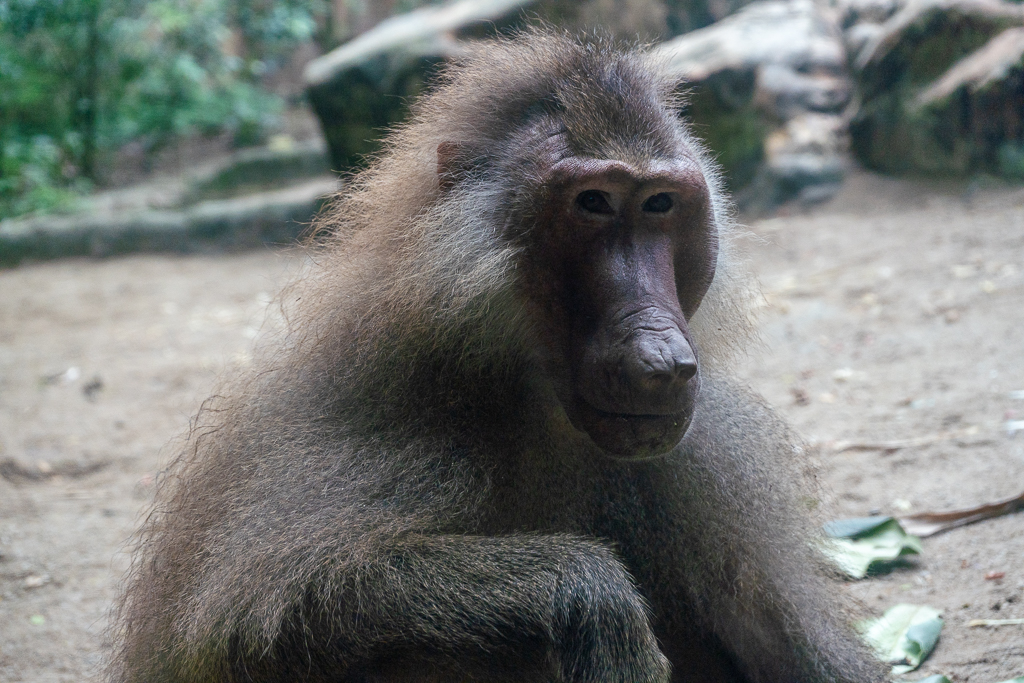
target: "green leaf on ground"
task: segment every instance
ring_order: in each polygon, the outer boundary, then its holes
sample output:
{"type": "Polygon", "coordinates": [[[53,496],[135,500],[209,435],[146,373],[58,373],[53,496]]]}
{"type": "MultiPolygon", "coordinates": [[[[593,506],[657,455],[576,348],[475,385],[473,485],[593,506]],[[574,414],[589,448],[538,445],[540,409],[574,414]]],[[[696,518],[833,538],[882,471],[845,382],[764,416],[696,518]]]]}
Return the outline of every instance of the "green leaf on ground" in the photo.
{"type": "Polygon", "coordinates": [[[824,526],[826,534],[831,537],[825,544],[825,553],[838,565],[840,569],[852,578],[864,578],[875,563],[887,563],[909,554],[918,554],[922,552],[921,540],[905,532],[897,520],[891,517],[870,517],[832,521],[824,526]]]}
{"type": "Polygon", "coordinates": [[[856,538],[869,534],[891,522],[894,518],[889,516],[871,516],[873,517],[852,518],[830,521],[823,526],[827,535],[834,538],[856,538]]]}
{"type": "Polygon", "coordinates": [[[932,651],[939,637],[943,624],[939,611],[929,606],[898,604],[887,611],[882,617],[861,623],[861,629],[865,639],[882,660],[894,665],[891,672],[896,676],[917,669],[932,651]]]}

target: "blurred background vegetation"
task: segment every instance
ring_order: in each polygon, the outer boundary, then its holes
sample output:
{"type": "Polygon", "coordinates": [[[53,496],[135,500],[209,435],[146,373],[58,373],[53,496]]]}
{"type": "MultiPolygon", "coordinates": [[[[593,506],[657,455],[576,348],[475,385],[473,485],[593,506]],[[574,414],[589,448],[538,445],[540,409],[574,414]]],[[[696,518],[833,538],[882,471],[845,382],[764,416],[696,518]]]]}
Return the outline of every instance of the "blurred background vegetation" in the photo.
{"type": "Polygon", "coordinates": [[[257,142],[286,104],[267,84],[267,79],[279,70],[299,44],[323,39],[330,7],[326,1],[198,0],[0,0],[0,218],[61,208],[74,196],[110,181],[101,161],[131,141],[141,146],[147,160],[176,136],[194,132],[210,135],[228,132],[237,146],[257,142]]]}

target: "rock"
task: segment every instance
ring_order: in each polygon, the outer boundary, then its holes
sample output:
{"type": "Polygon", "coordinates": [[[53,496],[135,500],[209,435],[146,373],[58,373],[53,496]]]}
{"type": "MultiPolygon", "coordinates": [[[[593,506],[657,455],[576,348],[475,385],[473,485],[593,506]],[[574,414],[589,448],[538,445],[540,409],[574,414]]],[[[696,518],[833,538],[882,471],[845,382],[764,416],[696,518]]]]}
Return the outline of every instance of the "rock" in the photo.
{"type": "Polygon", "coordinates": [[[839,76],[826,72],[805,73],[785,64],[769,63],[758,68],[755,86],[755,102],[760,109],[779,120],[788,120],[804,112],[841,112],[851,98],[851,81],[844,75],[839,76]]]}
{"type": "Polygon", "coordinates": [[[67,216],[48,216],[24,219],[11,219],[0,222],[0,266],[12,266],[24,260],[39,260],[77,256],[108,256],[142,251],[185,252],[246,249],[266,244],[290,244],[305,230],[327,196],[338,188],[336,178],[319,178],[287,189],[231,199],[203,202],[182,210],[97,211],[67,216]]]}
{"type": "MultiPolygon", "coordinates": [[[[333,193],[340,186],[337,176],[329,173],[325,146],[320,140],[300,143],[281,137],[267,147],[241,150],[185,177],[157,178],[145,184],[97,194],[78,201],[72,214],[27,217],[0,221],[0,267],[11,266],[26,260],[41,260],[77,256],[101,257],[138,252],[191,252],[207,250],[238,250],[270,244],[292,243],[304,232],[323,202],[323,197],[333,193]]],[[[85,392],[92,398],[99,386],[85,392]]]]}
{"type": "Polygon", "coordinates": [[[245,149],[234,153],[214,166],[197,173],[188,179],[184,195],[180,200],[182,204],[192,204],[204,200],[225,198],[285,184],[294,184],[300,179],[326,175],[330,170],[325,144],[321,140],[299,143],[283,137],[276,146],[245,149]]]}
{"type": "Polygon", "coordinates": [[[849,28],[844,34],[844,38],[849,54],[857,54],[870,42],[876,41],[884,28],[878,23],[865,22],[856,24],[849,28]]]}
{"type": "MultiPolygon", "coordinates": [[[[604,33],[628,39],[657,40],[706,25],[747,4],[748,0],[464,0],[444,5],[425,7],[391,18],[308,65],[305,74],[308,97],[318,117],[329,146],[332,166],[339,170],[348,170],[377,149],[383,130],[405,118],[407,103],[419,93],[439,64],[459,54],[463,40],[491,35],[531,23],[531,16],[571,31],[600,27],[604,33]]],[[[746,150],[737,140],[751,140],[755,149],[764,135],[760,123],[747,121],[742,114],[717,117],[722,140],[746,150]]],[[[748,78],[744,99],[749,101],[753,72],[739,78],[748,78]]],[[[790,107],[789,100],[782,96],[779,106],[790,107]]],[[[802,82],[794,87],[808,89],[809,84],[802,82]]],[[[791,76],[791,80],[810,75],[803,73],[791,76]]],[[[707,105],[718,113],[717,102],[707,105]]],[[[806,91],[797,97],[814,98],[806,91]]],[[[747,158],[743,151],[739,167],[747,158]]]]}
{"type": "Polygon", "coordinates": [[[304,74],[308,98],[321,124],[327,143],[333,168],[340,171],[358,164],[361,158],[375,151],[383,130],[406,116],[408,102],[422,89],[427,75],[440,63],[458,54],[461,48],[458,38],[476,31],[497,30],[519,16],[520,9],[532,4],[534,0],[464,0],[441,6],[429,6],[385,20],[374,28],[308,64],[304,74]]]}
{"type": "Polygon", "coordinates": [[[844,30],[848,31],[851,27],[862,24],[879,25],[887,20],[894,14],[905,6],[907,0],[841,0],[838,4],[839,21],[844,30]]]}
{"type": "Polygon", "coordinates": [[[842,177],[846,130],[841,114],[851,99],[851,89],[841,31],[832,16],[810,0],[762,0],[711,26],[676,38],[657,48],[671,69],[686,81],[689,92],[688,115],[724,167],[731,188],[740,189],[754,181],[750,189],[738,195],[742,203],[766,207],[814,191],[806,189],[816,185],[828,186],[830,193],[842,177]]]}
{"type": "Polygon", "coordinates": [[[669,68],[691,81],[700,82],[721,71],[748,71],[769,64],[785,65],[806,72],[826,71],[839,75],[845,72],[845,55],[838,30],[811,0],[763,0],[749,5],[735,14],[709,27],[686,34],[663,44],[657,49],[666,58],[669,68]]]}
{"type": "Polygon", "coordinates": [[[766,160],[751,185],[739,192],[736,200],[749,211],[758,212],[768,211],[773,207],[794,199],[806,205],[822,202],[834,196],[840,188],[848,165],[846,160],[847,144],[845,119],[838,115],[807,112],[795,117],[771,134],[765,142],[766,160]]]}
{"type": "MultiPolygon", "coordinates": [[[[839,114],[849,102],[851,89],[846,70],[846,58],[838,25],[812,0],[761,0],[714,24],[662,44],[655,49],[671,70],[688,82],[687,113],[722,164],[733,189],[749,184],[765,161],[765,142],[774,131],[785,128],[787,121],[807,113],[839,114]]],[[[465,35],[480,35],[484,21],[507,27],[521,21],[523,8],[569,26],[603,10],[600,2],[571,3],[564,0],[488,0],[425,8],[392,18],[308,65],[305,76],[309,97],[325,132],[334,169],[347,169],[375,150],[381,130],[399,121],[406,114],[405,103],[421,89],[430,69],[459,54],[465,35]]],[[[831,157],[818,164],[802,163],[801,184],[814,167],[822,168],[822,183],[835,183],[834,170],[843,165],[831,157]]],[[[666,21],[680,12],[680,3],[663,2],[666,21]]],[[[634,3],[652,17],[654,0],[634,3]]],[[[772,192],[772,196],[787,196],[787,191],[772,192]]],[[[845,133],[839,128],[831,127],[841,138],[845,133]]]]}
{"type": "Polygon", "coordinates": [[[1024,176],[1024,36],[1020,28],[1024,21],[1024,6],[997,0],[916,0],[906,3],[882,23],[865,30],[855,23],[847,31],[849,45],[857,50],[852,61],[862,104],[851,122],[851,146],[857,158],[867,167],[887,172],[962,176],[982,171],[1010,177],[1024,176]]]}

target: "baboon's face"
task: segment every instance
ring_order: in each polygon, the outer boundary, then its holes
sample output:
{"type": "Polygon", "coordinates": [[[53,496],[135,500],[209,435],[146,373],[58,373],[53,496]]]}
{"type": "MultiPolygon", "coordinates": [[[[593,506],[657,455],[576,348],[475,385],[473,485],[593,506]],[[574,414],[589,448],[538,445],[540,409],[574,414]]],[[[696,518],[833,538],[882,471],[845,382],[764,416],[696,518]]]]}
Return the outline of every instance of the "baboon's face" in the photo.
{"type": "Polygon", "coordinates": [[[713,279],[718,245],[708,187],[696,161],[688,157],[654,161],[639,167],[620,161],[557,156],[548,168],[544,206],[534,254],[543,276],[553,284],[545,290],[548,329],[558,329],[553,357],[566,366],[557,372],[556,390],[573,426],[587,433],[598,446],[614,457],[641,458],[667,453],[680,441],[690,424],[700,383],[699,363],[688,325],[713,279]]]}

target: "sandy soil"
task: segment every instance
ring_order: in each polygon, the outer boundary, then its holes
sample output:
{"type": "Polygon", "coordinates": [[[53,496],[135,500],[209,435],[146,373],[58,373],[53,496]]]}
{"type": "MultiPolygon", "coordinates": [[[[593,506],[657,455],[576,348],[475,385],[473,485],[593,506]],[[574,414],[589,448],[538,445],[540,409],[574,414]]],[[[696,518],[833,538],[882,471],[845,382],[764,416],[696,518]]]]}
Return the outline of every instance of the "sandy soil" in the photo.
{"type": "MultiPolygon", "coordinates": [[[[810,450],[835,493],[838,516],[954,509],[1017,494],[1024,488],[1024,433],[1007,434],[1006,421],[1024,418],[1024,403],[1009,393],[1024,387],[1024,190],[927,187],[860,174],[853,177],[838,198],[809,212],[752,223],[752,264],[764,286],[763,344],[744,359],[741,371],[815,446],[810,450]],[[837,450],[840,441],[868,442],[934,436],[932,443],[890,452],[837,450]]],[[[173,443],[219,374],[248,361],[248,350],[266,318],[267,303],[299,262],[298,256],[268,251],[243,255],[191,257],[138,256],[116,260],[46,263],[0,272],[0,681],[93,681],[108,649],[101,633],[125,563],[124,545],[151,497],[154,476],[174,453],[173,443]]],[[[1024,674],[1024,627],[967,628],[970,618],[1024,618],[1024,513],[926,538],[921,559],[889,574],[842,586],[876,614],[899,602],[925,603],[943,609],[947,624],[935,654],[912,678],[941,671],[956,680],[992,683],[1024,674]],[[985,579],[990,572],[1006,572],[1002,579],[985,579]]]]}

